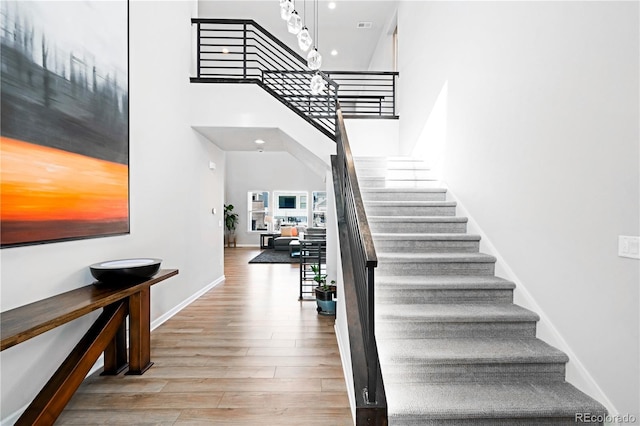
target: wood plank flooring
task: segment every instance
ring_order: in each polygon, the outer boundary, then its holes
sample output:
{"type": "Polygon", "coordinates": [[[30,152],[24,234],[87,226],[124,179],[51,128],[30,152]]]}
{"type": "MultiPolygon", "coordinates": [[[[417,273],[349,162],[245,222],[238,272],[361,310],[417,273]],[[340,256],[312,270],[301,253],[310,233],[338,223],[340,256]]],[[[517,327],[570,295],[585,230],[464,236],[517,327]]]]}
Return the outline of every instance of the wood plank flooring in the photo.
{"type": "Polygon", "coordinates": [[[151,354],[154,365],[142,376],[101,377],[97,373],[85,380],[56,423],[60,425],[141,425],[145,424],[164,425],[353,425],[340,358],[333,327],[334,319],[318,315],[313,301],[298,302],[298,264],[247,264],[248,260],[260,253],[258,249],[236,248],[225,250],[225,282],[213,289],[151,333],[151,354]]]}

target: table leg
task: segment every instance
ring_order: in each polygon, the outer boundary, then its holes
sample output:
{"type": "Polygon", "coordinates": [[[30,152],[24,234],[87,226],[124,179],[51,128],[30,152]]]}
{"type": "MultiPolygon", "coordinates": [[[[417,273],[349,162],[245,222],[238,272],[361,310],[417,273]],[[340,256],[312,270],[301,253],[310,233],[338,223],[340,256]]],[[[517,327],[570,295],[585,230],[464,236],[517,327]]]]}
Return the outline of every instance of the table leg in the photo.
{"type": "Polygon", "coordinates": [[[126,335],[126,319],[123,319],[114,337],[107,346],[104,351],[104,369],[101,375],[117,375],[119,374],[128,367],[127,358],[126,335]]]}
{"type": "Polygon", "coordinates": [[[129,297],[129,369],[126,375],[141,375],[153,365],[150,361],[150,287],[147,286],[139,292],[134,294],[129,297]]]}

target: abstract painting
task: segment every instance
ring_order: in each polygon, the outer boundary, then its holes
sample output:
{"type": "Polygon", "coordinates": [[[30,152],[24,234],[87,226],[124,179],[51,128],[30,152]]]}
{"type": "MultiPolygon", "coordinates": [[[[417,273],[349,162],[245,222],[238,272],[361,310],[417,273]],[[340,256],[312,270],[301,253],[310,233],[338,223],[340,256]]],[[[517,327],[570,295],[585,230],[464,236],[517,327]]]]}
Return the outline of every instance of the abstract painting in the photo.
{"type": "Polygon", "coordinates": [[[0,156],[0,241],[2,248],[25,245],[129,233],[129,120],[128,81],[128,2],[123,0],[107,1],[3,1],[1,5],[1,93],[0,156]]]}

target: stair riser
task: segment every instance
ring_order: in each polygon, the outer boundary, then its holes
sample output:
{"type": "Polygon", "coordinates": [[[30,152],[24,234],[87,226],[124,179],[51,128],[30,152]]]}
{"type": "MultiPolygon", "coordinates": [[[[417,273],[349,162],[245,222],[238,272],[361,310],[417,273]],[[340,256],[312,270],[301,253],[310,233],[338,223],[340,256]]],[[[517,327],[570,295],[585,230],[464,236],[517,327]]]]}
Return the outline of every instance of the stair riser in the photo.
{"type": "Polygon", "coordinates": [[[419,383],[423,382],[436,383],[474,383],[478,382],[489,383],[520,383],[524,381],[536,383],[565,382],[565,364],[559,363],[511,363],[489,364],[470,364],[438,365],[417,362],[405,363],[395,361],[384,368],[384,377],[385,383],[419,383]]]}
{"type": "Polygon", "coordinates": [[[431,179],[435,178],[432,171],[426,170],[417,169],[413,170],[390,170],[382,168],[357,168],[356,173],[359,179],[369,177],[385,177],[391,179],[431,179]]]}
{"type": "Polygon", "coordinates": [[[365,202],[365,208],[368,215],[377,216],[438,216],[455,216],[456,210],[456,206],[396,206],[398,205],[385,206],[367,205],[365,202]]]}
{"type": "Polygon", "coordinates": [[[373,233],[457,233],[465,233],[468,225],[464,222],[404,222],[400,221],[396,222],[382,222],[369,218],[369,224],[370,228],[373,233]]]}
{"type": "Polygon", "coordinates": [[[439,181],[435,180],[392,180],[370,179],[359,178],[358,183],[359,181],[360,188],[439,188],[443,185],[439,181]]]}
{"type": "Polygon", "coordinates": [[[405,241],[401,240],[377,240],[374,238],[375,247],[377,252],[407,253],[411,252],[416,253],[479,253],[479,241],[441,241],[409,240],[405,241]]]}
{"type": "Polygon", "coordinates": [[[513,302],[513,290],[412,290],[394,290],[393,287],[381,289],[377,287],[375,295],[377,302],[388,304],[392,303],[407,304],[431,304],[435,303],[450,304],[472,303],[477,304],[501,303],[508,304],[513,302]]]}
{"type": "MultiPolygon", "coordinates": [[[[389,424],[396,426],[546,426],[576,426],[577,424],[574,417],[548,417],[550,418],[536,417],[508,418],[501,419],[491,418],[446,419],[431,419],[424,416],[399,416],[389,413],[389,424]]],[[[594,426],[602,426],[604,423],[588,423],[594,426]]]]}
{"type": "Polygon", "coordinates": [[[396,191],[380,192],[369,192],[363,189],[362,195],[365,202],[370,201],[400,201],[398,200],[407,201],[446,201],[446,192],[401,192],[396,191]]]}
{"type": "Polygon", "coordinates": [[[383,275],[476,275],[493,275],[495,270],[495,262],[399,262],[390,262],[385,260],[381,260],[378,265],[377,272],[383,275]]]}
{"type": "Polygon", "coordinates": [[[536,329],[536,323],[532,321],[512,322],[473,322],[469,323],[459,322],[436,323],[420,322],[408,322],[398,323],[378,321],[376,325],[376,337],[380,339],[403,338],[495,338],[522,337],[535,337],[536,329]]]}
{"type": "Polygon", "coordinates": [[[355,157],[354,162],[356,168],[374,168],[397,169],[426,169],[428,168],[423,161],[412,159],[401,160],[397,159],[365,158],[361,158],[355,157]]]}

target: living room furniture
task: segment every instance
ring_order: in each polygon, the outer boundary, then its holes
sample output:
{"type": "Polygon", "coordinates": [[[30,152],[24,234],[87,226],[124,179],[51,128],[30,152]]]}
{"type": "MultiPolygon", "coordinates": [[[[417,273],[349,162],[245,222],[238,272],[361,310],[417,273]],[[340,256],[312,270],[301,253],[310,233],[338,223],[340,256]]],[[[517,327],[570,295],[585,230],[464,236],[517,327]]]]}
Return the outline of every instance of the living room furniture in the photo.
{"type": "Polygon", "coordinates": [[[277,251],[288,251],[290,242],[298,240],[298,231],[296,227],[290,226],[280,226],[280,236],[275,238],[274,239],[274,249],[277,251]]]}
{"type": "Polygon", "coordinates": [[[289,243],[289,253],[290,257],[296,257],[300,255],[300,241],[298,240],[294,240],[289,243]]]}
{"type": "Polygon", "coordinates": [[[260,236],[260,248],[263,249],[269,249],[274,248],[274,239],[280,236],[280,233],[261,233],[260,236]]]}

